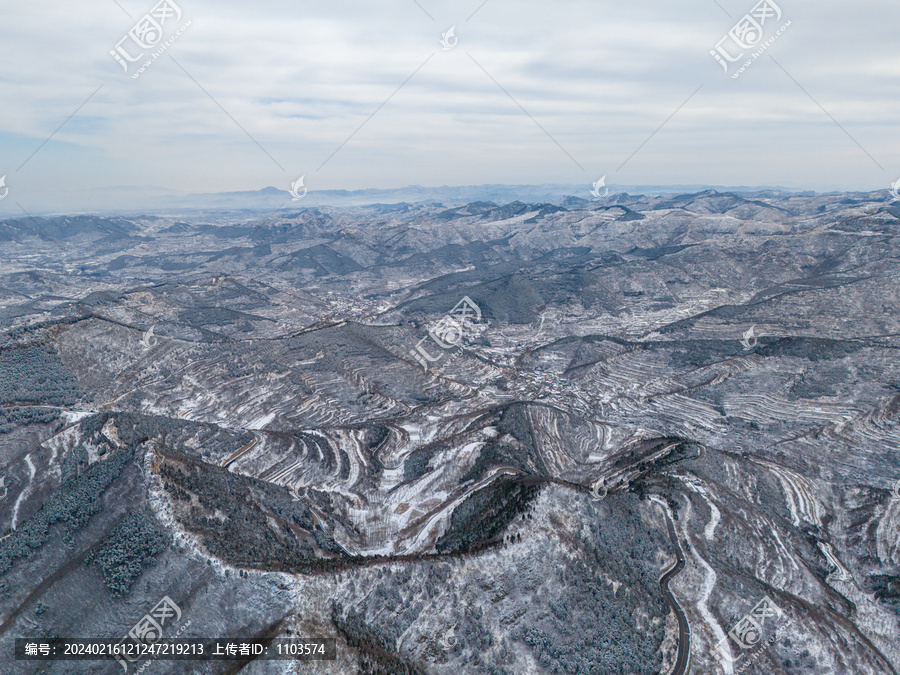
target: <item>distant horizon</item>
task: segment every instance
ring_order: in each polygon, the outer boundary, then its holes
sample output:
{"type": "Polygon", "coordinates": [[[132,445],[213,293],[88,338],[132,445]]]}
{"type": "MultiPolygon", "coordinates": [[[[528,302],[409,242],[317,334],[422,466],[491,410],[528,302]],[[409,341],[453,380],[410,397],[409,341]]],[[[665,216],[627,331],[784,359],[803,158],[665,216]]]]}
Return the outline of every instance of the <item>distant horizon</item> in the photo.
{"type": "Polygon", "coordinates": [[[251,9],[196,0],[178,2],[145,44],[135,42],[130,32],[155,3],[136,0],[80,7],[38,1],[5,6],[0,43],[7,67],[0,74],[5,103],[0,116],[0,217],[109,208],[137,208],[153,194],[202,195],[247,191],[247,186],[288,188],[302,176],[313,195],[335,190],[461,189],[487,185],[590,185],[606,175],[606,185],[674,189],[684,186],[721,186],[733,190],[762,186],[816,193],[886,189],[900,178],[900,102],[894,94],[900,4],[883,0],[852,8],[834,0],[811,4],[778,2],[757,17],[761,23],[742,48],[722,43],[754,6],[756,0],[721,0],[689,8],[652,0],[637,11],[626,5],[597,6],[578,0],[556,7],[532,0],[441,4],[425,0],[384,7],[339,1],[298,6],[279,0],[263,0],[251,9]]]}
{"type": "MultiPolygon", "coordinates": [[[[610,181],[605,183],[606,188],[627,189],[659,189],[674,190],[691,189],[742,190],[777,190],[823,194],[838,192],[874,192],[891,189],[892,184],[863,187],[850,187],[837,184],[817,187],[770,184],[678,183],[617,183],[610,181]]],[[[321,193],[344,192],[348,193],[385,192],[414,189],[430,190],[485,188],[491,187],[506,188],[566,187],[591,189],[591,182],[577,183],[560,181],[524,183],[512,182],[452,183],[433,184],[411,183],[385,186],[349,187],[307,187],[309,193],[321,193]]],[[[172,186],[128,184],[100,186],[78,191],[78,195],[117,192],[140,192],[184,196],[200,195],[253,194],[272,189],[290,193],[290,188],[269,183],[256,187],[248,187],[241,189],[203,190],[181,189],[172,186]]]]}
{"type": "MultiPolygon", "coordinates": [[[[158,186],[147,186],[143,197],[130,204],[98,204],[81,208],[54,208],[34,209],[17,214],[8,208],[0,212],[0,220],[15,220],[39,216],[46,218],[89,215],[121,217],[167,213],[184,214],[207,211],[234,212],[280,211],[326,207],[333,208],[348,208],[380,205],[437,203],[449,205],[457,205],[478,202],[489,202],[501,205],[517,202],[528,204],[559,202],[579,198],[586,203],[607,204],[616,196],[643,197],[694,195],[706,192],[746,194],[767,193],[823,196],[834,195],[869,195],[886,191],[889,204],[900,199],[890,199],[891,189],[855,190],[842,189],[826,190],[799,189],[781,186],[667,185],[618,185],[610,183],[603,187],[609,191],[602,197],[592,197],[589,186],[563,183],[537,184],[510,184],[488,183],[479,185],[439,186],[408,185],[395,188],[335,189],[307,190],[300,199],[293,200],[289,190],[272,185],[250,190],[179,194],[158,186]],[[317,197],[335,200],[319,204],[317,197]]],[[[102,193],[102,201],[115,201],[109,196],[119,191],[128,202],[140,189],[133,186],[118,186],[98,189],[91,193],[102,193]]]]}
{"type": "MultiPolygon", "coordinates": [[[[826,194],[836,192],[876,192],[880,190],[889,190],[891,186],[853,189],[834,187],[823,189],[792,187],[781,185],[733,185],[697,183],[685,184],[667,183],[618,184],[610,182],[605,185],[610,189],[610,194],[614,194],[612,188],[632,188],[669,189],[673,190],[692,189],[702,190],[713,189],[751,191],[780,190],[790,192],[810,192],[818,194],[826,194]]],[[[343,192],[350,193],[385,192],[414,189],[431,190],[478,188],[496,187],[501,188],[568,187],[583,186],[577,183],[512,183],[488,182],[432,185],[410,184],[382,187],[344,188],[340,187],[324,188],[308,188],[309,193],[320,193],[343,192]]],[[[186,192],[154,185],[152,189],[165,190],[173,194],[194,195],[247,194],[257,193],[272,189],[289,193],[290,189],[270,184],[262,187],[239,190],[228,190],[204,192],[186,192]]],[[[140,186],[111,186],[101,189],[108,190],[124,189],[123,190],[135,189],[140,186]]]]}

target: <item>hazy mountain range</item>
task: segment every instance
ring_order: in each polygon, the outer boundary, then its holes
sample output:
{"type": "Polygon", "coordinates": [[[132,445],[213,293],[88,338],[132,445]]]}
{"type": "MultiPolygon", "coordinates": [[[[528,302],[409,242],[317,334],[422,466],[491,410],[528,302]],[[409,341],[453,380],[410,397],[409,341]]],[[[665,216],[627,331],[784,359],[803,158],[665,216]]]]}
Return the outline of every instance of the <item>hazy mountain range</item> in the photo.
{"type": "MultiPolygon", "coordinates": [[[[597,199],[591,192],[593,181],[580,184],[507,185],[501,184],[433,187],[415,186],[387,189],[339,190],[318,190],[306,180],[307,193],[299,188],[296,194],[305,196],[295,201],[291,192],[292,180],[280,187],[270,186],[255,190],[187,194],[156,186],[125,186],[83,191],[74,191],[62,187],[40,192],[29,191],[17,192],[14,184],[10,184],[10,198],[0,202],[0,217],[17,218],[25,214],[17,205],[32,215],[87,213],[109,214],[162,213],[211,210],[244,212],[256,209],[285,209],[320,206],[351,206],[380,203],[401,203],[430,202],[461,204],[480,201],[503,203],[514,201],[558,203],[566,198],[597,199]]],[[[755,187],[699,185],[609,185],[598,189],[598,194],[614,195],[618,193],[655,195],[699,192],[712,189],[722,192],[766,192],[810,194],[779,187],[759,186],[755,187]]]]}

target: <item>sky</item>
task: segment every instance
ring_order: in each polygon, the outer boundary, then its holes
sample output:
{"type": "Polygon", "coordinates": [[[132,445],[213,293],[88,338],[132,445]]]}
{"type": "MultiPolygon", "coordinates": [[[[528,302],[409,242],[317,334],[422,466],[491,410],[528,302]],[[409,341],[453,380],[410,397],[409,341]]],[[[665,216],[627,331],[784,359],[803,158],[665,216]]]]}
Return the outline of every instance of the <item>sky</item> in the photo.
{"type": "Polygon", "coordinates": [[[590,183],[605,175],[608,185],[763,185],[824,191],[886,189],[900,177],[900,44],[896,39],[900,3],[780,0],[761,5],[741,0],[637,0],[630,2],[503,0],[391,0],[387,2],[210,2],[203,0],[97,0],[75,3],[0,0],[0,177],[0,214],[8,216],[54,207],[76,210],[104,195],[219,192],[289,187],[302,175],[307,189],[356,189],[427,185],[590,183]],[[735,61],[726,72],[710,52],[718,47],[735,61]],[[155,16],[163,35],[140,31],[147,15],[155,16]],[[754,16],[763,34],[758,41],[743,16],[754,16]]]}

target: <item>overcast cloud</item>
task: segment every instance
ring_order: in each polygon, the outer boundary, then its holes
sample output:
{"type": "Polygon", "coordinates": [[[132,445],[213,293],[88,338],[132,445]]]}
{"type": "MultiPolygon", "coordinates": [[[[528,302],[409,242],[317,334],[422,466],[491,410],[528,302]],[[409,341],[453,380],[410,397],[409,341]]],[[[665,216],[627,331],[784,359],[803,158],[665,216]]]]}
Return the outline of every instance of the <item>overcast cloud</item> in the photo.
{"type": "Polygon", "coordinates": [[[114,186],[160,187],[181,192],[255,190],[271,184],[285,189],[303,173],[309,189],[349,189],[428,185],[590,183],[605,174],[610,184],[774,185],[821,190],[886,188],[900,176],[900,47],[896,38],[900,3],[777,0],[783,18],[766,23],[766,38],[788,20],[791,24],[737,80],[724,73],[709,51],[755,3],[742,0],[602,2],[473,1],[297,2],[214,3],[203,0],[176,0],[184,15],[165,24],[165,39],[188,20],[191,25],[135,80],[108,53],[155,3],[136,0],[78,3],[41,0],[0,4],[0,176],[5,175],[10,198],[0,202],[0,213],[11,216],[21,208],[39,210],[47,194],[76,195],[114,186]],[[438,41],[452,25],[458,42],[446,51],[438,41]]]}

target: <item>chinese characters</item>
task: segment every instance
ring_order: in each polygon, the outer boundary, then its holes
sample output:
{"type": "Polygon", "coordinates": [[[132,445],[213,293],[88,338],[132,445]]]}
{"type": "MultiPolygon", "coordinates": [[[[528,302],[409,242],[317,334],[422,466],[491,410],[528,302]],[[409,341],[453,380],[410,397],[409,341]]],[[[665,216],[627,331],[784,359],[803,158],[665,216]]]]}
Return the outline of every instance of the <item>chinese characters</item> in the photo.
{"type": "MultiPolygon", "coordinates": [[[[774,617],[778,620],[784,618],[784,612],[766,595],[743,617],[729,630],[726,636],[718,644],[716,658],[723,663],[736,663],[748,652],[761,644],[764,634],[764,627],[766,620],[774,617]],[[736,657],[732,657],[728,642],[730,638],[740,649],[736,657]]],[[[751,654],[741,668],[735,672],[741,672],[758,658],[761,648],[751,654]]],[[[777,639],[776,631],[772,630],[771,636],[767,640],[767,644],[773,644],[777,639]]]]}
{"type": "MultiPolygon", "coordinates": [[[[766,29],[766,23],[779,21],[782,16],[782,10],[773,0],[760,0],[751,10],[740,19],[716,45],[714,49],[709,52],[722,67],[726,74],[729,70],[729,64],[738,62],[742,60],[747,50],[756,48],[762,42],[766,29]]],[[[758,58],[760,54],[772,44],[792,22],[788,22],[782,26],[752,54],[732,76],[734,80],[758,58]]]]}
{"type": "Polygon", "coordinates": [[[474,323],[480,323],[482,316],[479,306],[471,300],[468,296],[464,296],[462,300],[446,315],[428,330],[428,335],[420,340],[410,353],[427,372],[429,365],[435,363],[443,358],[446,352],[436,351],[432,346],[430,352],[422,345],[430,338],[435,345],[443,350],[447,350],[459,347],[466,332],[474,323]]]}
{"type": "Polygon", "coordinates": [[[125,73],[129,72],[130,65],[143,59],[147,51],[159,46],[131,77],[136,78],[157,59],[160,54],[171,45],[190,23],[190,21],[180,27],[174,35],[161,45],[166,23],[181,20],[182,10],[173,0],[160,0],[149,12],[143,16],[109,52],[122,67],[125,73]]]}
{"type": "MultiPolygon", "coordinates": [[[[119,644],[130,638],[137,641],[150,644],[159,640],[162,636],[164,626],[180,619],[181,615],[181,610],[176,603],[165,595],[162,600],[136,623],[121,640],[119,644]]],[[[128,668],[128,662],[133,663],[139,659],[131,658],[127,655],[115,655],[116,659],[127,674],[128,668]]]]}

